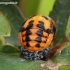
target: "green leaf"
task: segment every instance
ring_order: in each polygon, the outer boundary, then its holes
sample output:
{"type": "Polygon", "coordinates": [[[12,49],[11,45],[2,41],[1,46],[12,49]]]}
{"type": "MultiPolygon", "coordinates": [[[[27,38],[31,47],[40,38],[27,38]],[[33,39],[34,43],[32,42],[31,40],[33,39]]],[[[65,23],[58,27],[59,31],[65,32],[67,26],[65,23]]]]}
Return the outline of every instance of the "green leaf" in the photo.
{"type": "Polygon", "coordinates": [[[61,66],[60,65],[59,70],[70,70],[70,66],[61,66]]]}
{"type": "Polygon", "coordinates": [[[70,13],[69,16],[66,28],[66,37],[69,37],[69,41],[70,39],[70,13]]]}
{"type": "Polygon", "coordinates": [[[4,12],[3,14],[0,10],[0,36],[10,36],[11,27],[10,29],[10,23],[7,18],[4,14],[4,12]]]}
{"type": "MultiPolygon", "coordinates": [[[[1,29],[0,34],[3,36],[0,36],[1,42],[0,48],[0,52],[11,53],[15,52],[15,54],[18,50],[19,52],[18,48],[20,45],[20,44],[18,40],[18,33],[22,24],[23,24],[24,20],[24,18],[19,9],[16,5],[12,4],[6,4],[8,5],[2,4],[0,4],[0,10],[3,14],[4,15],[0,14],[0,19],[3,19],[1,20],[0,21],[1,22],[3,23],[0,23],[0,31],[1,29]],[[10,26],[8,23],[10,22],[10,26]],[[10,36],[6,36],[9,35],[10,34],[10,36]],[[11,31],[10,29],[11,26],[11,31]],[[9,19],[9,22],[8,21],[9,19]],[[4,30],[5,30],[5,31],[4,32],[4,30]],[[4,36],[6,37],[3,37],[4,36]],[[5,45],[5,46],[4,47],[4,45],[5,45]],[[14,50],[15,49],[17,50],[14,50]]],[[[0,0],[0,2],[10,2],[10,0],[0,0]]]]}
{"type": "Polygon", "coordinates": [[[67,47],[67,44],[65,49],[64,47],[64,49],[59,51],[59,53],[54,56],[52,60],[55,62],[60,63],[70,64],[70,43],[67,47]]]}
{"type": "Polygon", "coordinates": [[[0,69],[3,70],[10,70],[8,69],[13,70],[42,70],[42,67],[40,65],[45,62],[41,61],[30,61],[23,59],[16,55],[14,56],[13,54],[13,56],[5,54],[0,53],[0,69]]]}
{"type": "Polygon", "coordinates": [[[1,52],[4,53],[8,53],[6,54],[13,53],[19,53],[19,49],[15,46],[8,45],[4,45],[2,48],[1,52]]]}
{"type": "Polygon", "coordinates": [[[64,40],[66,33],[65,35],[66,29],[66,25],[69,14],[70,10],[69,6],[70,8],[70,6],[69,2],[70,4],[70,0],[56,0],[55,4],[54,5],[53,9],[50,13],[50,17],[54,19],[56,23],[57,27],[56,28],[56,33],[55,38],[53,44],[54,42],[54,45],[60,44],[65,42],[65,40],[64,40]]]}
{"type": "Polygon", "coordinates": [[[3,42],[0,37],[0,53],[2,50],[3,46],[3,42]]]}
{"type": "MultiPolygon", "coordinates": [[[[0,5],[0,9],[6,16],[10,22],[11,24],[10,23],[11,27],[11,35],[9,37],[5,37],[6,42],[17,46],[20,46],[20,44],[17,37],[18,35],[19,30],[24,21],[24,17],[23,16],[16,5],[10,4],[11,5],[7,4],[9,5],[1,4],[0,5]]],[[[5,2],[6,0],[0,0],[0,2],[4,2],[3,1],[5,2]]],[[[11,0],[8,0],[9,1],[11,0]]]]}
{"type": "Polygon", "coordinates": [[[11,29],[9,20],[8,19],[3,12],[0,11],[0,52],[2,50],[3,46],[5,43],[5,41],[3,37],[10,36],[11,29]]]}

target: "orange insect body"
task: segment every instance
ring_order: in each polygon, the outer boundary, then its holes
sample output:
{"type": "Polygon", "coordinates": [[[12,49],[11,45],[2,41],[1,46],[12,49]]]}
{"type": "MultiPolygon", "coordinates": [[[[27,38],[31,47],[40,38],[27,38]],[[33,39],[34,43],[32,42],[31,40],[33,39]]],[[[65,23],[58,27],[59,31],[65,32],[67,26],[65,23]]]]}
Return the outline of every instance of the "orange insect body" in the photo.
{"type": "Polygon", "coordinates": [[[40,16],[42,15],[39,15],[32,17],[25,21],[23,25],[20,30],[19,35],[18,33],[18,38],[22,46],[23,47],[27,49],[27,50],[34,51],[38,51],[43,49],[49,47],[49,45],[50,45],[52,40],[53,40],[56,29],[56,25],[54,21],[48,17],[40,16]]]}

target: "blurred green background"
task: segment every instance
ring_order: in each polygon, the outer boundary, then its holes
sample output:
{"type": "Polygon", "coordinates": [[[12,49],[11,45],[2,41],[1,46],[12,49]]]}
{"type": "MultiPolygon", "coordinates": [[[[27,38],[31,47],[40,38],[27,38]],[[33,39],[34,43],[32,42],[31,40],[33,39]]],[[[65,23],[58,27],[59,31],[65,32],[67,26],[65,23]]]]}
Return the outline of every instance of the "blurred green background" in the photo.
{"type": "Polygon", "coordinates": [[[54,4],[55,0],[20,0],[19,3],[19,7],[20,9],[23,13],[26,18],[37,14],[41,14],[47,16],[50,12],[51,11],[54,4]]]}

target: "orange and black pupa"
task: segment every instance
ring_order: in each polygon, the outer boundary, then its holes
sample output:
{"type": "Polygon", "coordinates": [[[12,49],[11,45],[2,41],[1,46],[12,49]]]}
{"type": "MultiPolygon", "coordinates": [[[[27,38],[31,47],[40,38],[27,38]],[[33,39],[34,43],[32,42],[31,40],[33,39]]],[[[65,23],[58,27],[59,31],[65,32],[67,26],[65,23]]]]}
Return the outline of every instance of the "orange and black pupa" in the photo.
{"type": "Polygon", "coordinates": [[[54,37],[56,29],[56,25],[54,21],[49,17],[38,15],[31,17],[26,20],[23,24],[18,34],[18,38],[22,46],[21,49],[21,56],[25,58],[25,59],[34,60],[47,60],[48,56],[47,58],[47,54],[48,54],[50,50],[49,51],[49,46],[51,43],[54,37]]]}

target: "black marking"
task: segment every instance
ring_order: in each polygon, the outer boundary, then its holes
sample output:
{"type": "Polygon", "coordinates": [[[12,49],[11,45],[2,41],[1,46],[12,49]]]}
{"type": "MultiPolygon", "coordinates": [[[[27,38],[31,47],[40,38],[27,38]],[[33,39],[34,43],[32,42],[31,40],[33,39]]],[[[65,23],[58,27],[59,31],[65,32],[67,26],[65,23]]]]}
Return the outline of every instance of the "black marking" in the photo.
{"type": "Polygon", "coordinates": [[[40,29],[39,29],[36,34],[37,34],[41,36],[43,36],[43,31],[40,29]]]}
{"type": "Polygon", "coordinates": [[[26,42],[30,41],[29,35],[28,37],[27,35],[25,41],[28,41],[26,42]]]}
{"type": "Polygon", "coordinates": [[[32,21],[34,20],[30,21],[28,27],[27,25],[26,30],[32,28],[33,24],[34,21],[32,21]]]}
{"type": "Polygon", "coordinates": [[[46,43],[47,39],[46,41],[43,42],[46,43]]]}
{"type": "Polygon", "coordinates": [[[40,42],[42,41],[40,36],[39,36],[34,40],[40,42]]]}
{"type": "Polygon", "coordinates": [[[49,19],[45,16],[41,16],[43,17],[47,20],[49,19]]]}
{"type": "Polygon", "coordinates": [[[44,22],[43,21],[39,21],[40,24],[44,25],[44,22]]]}
{"type": "Polygon", "coordinates": [[[55,35],[56,30],[55,25],[54,27],[52,20],[51,23],[51,27],[55,35]]]}
{"type": "Polygon", "coordinates": [[[43,30],[45,30],[44,26],[44,22],[40,21],[39,20],[39,24],[36,26],[42,29],[43,30]]]}
{"type": "Polygon", "coordinates": [[[35,47],[40,48],[40,44],[38,42],[35,46],[35,47]]]}
{"type": "Polygon", "coordinates": [[[54,26],[53,29],[54,35],[56,31],[56,28],[54,26]]]}
{"type": "Polygon", "coordinates": [[[30,45],[27,41],[26,46],[26,47],[30,47],[30,45]]]}
{"type": "Polygon", "coordinates": [[[31,31],[30,30],[26,30],[26,35],[30,35],[31,33],[31,31]]]}
{"type": "Polygon", "coordinates": [[[48,33],[48,34],[52,33],[52,30],[51,29],[47,29],[44,31],[48,33]]]}
{"type": "Polygon", "coordinates": [[[26,30],[24,29],[26,28],[22,27],[19,32],[22,32],[26,30]]]}

